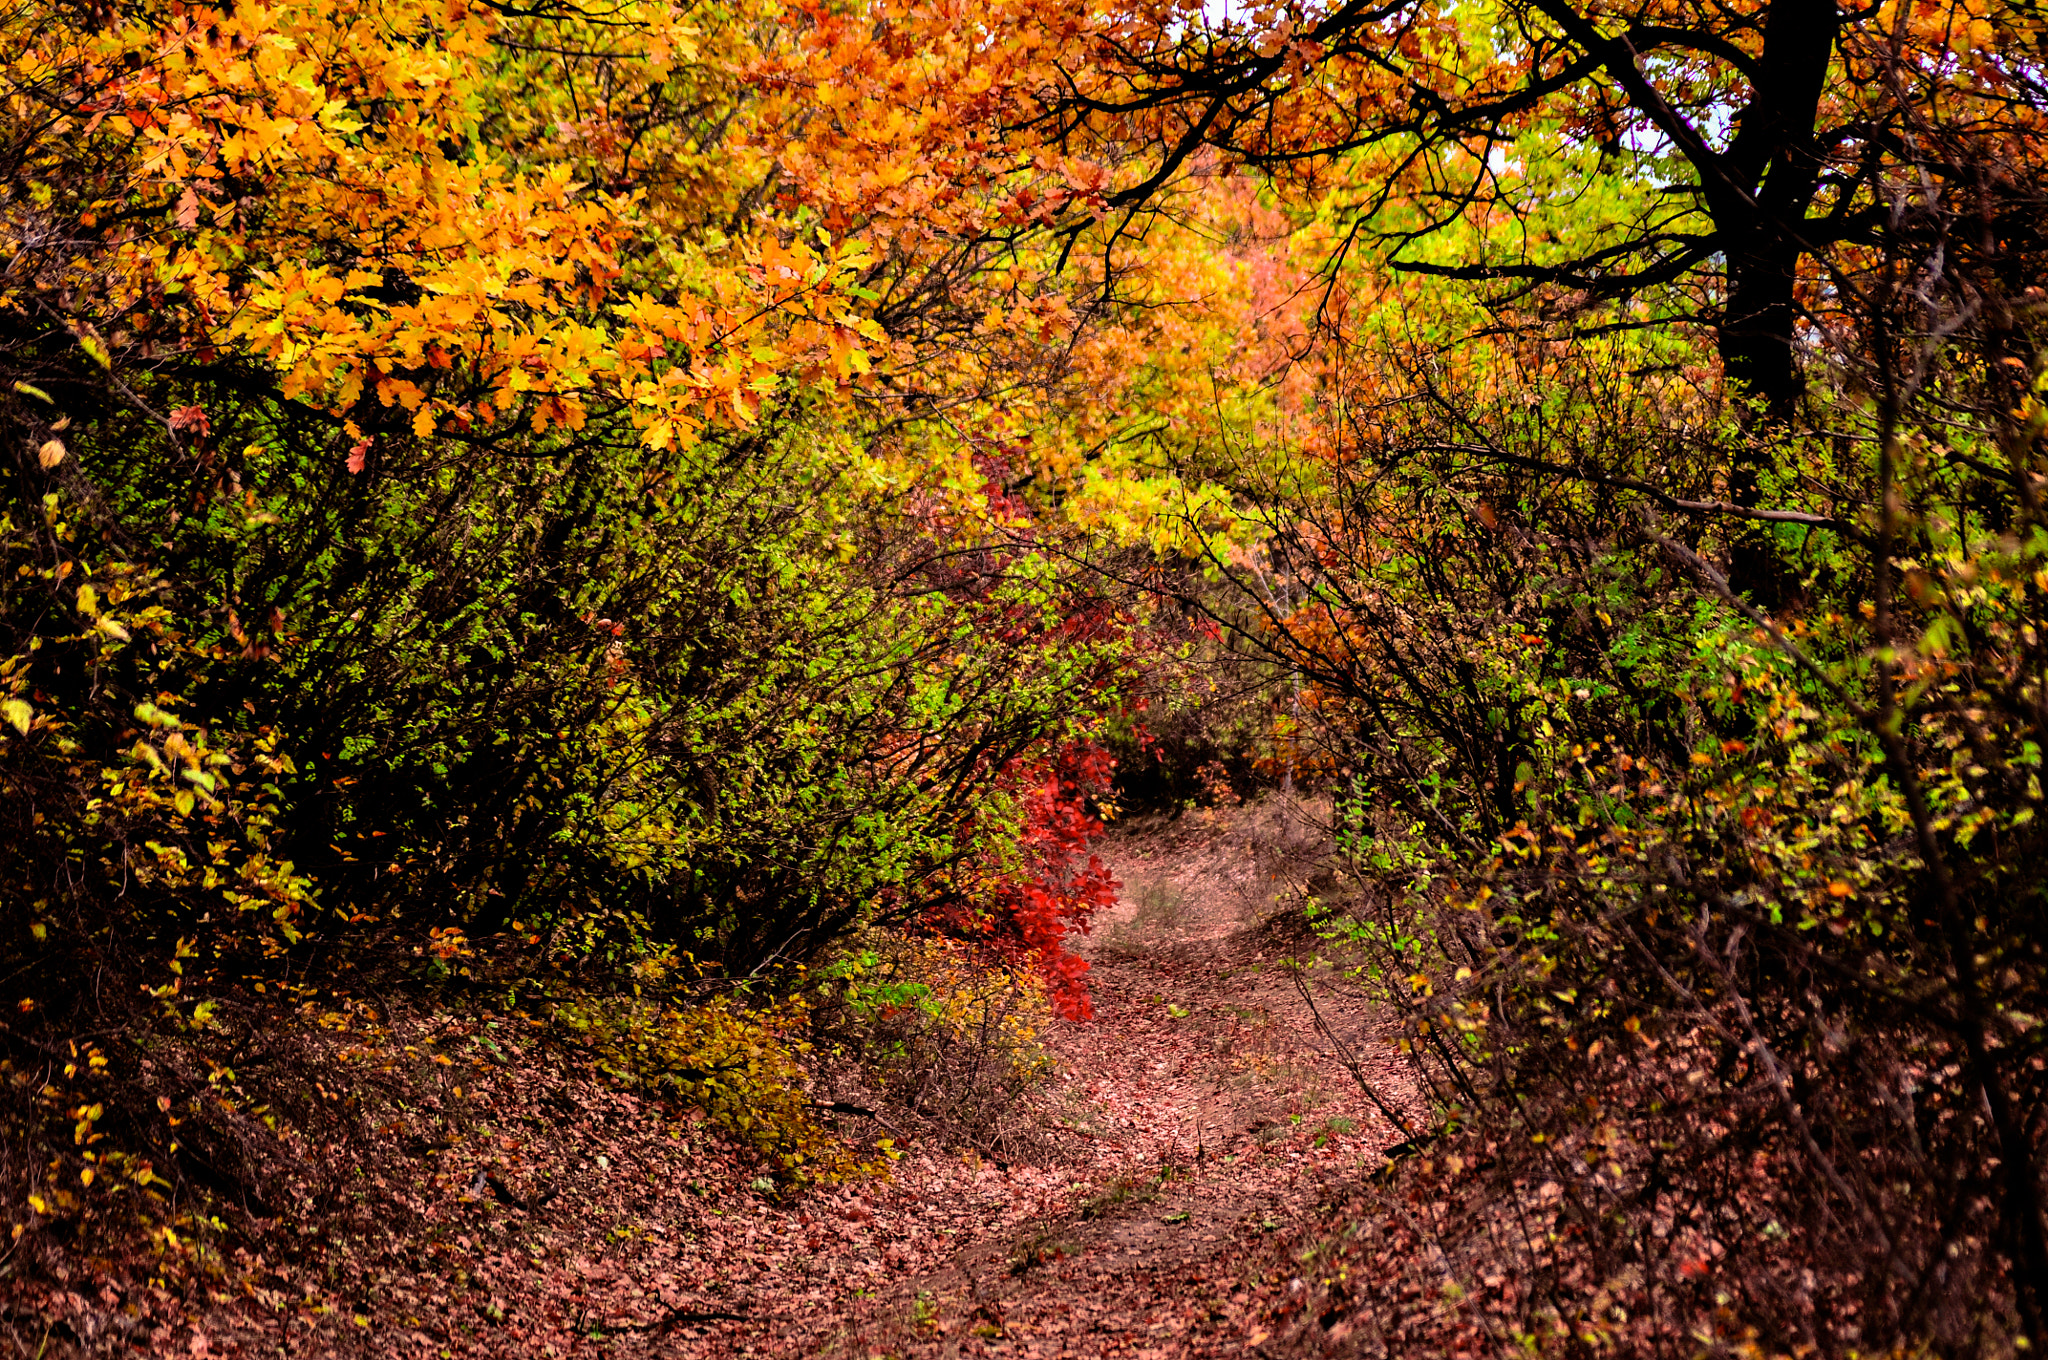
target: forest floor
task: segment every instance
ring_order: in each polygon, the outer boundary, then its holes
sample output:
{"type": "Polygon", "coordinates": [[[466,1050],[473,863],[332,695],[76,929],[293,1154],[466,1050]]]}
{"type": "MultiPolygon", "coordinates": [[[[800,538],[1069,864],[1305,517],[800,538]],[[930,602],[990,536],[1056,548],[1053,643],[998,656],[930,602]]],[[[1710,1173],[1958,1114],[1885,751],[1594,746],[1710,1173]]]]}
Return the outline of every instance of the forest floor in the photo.
{"type": "Polygon", "coordinates": [[[1417,1111],[1403,1071],[1374,1033],[1373,1014],[1311,972],[1325,1034],[1285,965],[1315,949],[1294,915],[1276,911],[1272,831],[1249,813],[1196,817],[1112,838],[1103,855],[1123,885],[1118,909],[1099,919],[1087,947],[1096,1017],[1054,1035],[1061,1074],[1047,1095],[1045,1154],[1033,1168],[972,1168],[966,1180],[924,1156],[910,1161],[874,1203],[878,1225],[896,1242],[945,1241],[938,1254],[919,1252],[889,1279],[731,1341],[734,1354],[770,1356],[1239,1356],[1255,1352],[1279,1303],[1301,1284],[1291,1248],[1331,1199],[1342,1199],[1403,1135],[1368,1102],[1330,1040],[1333,1035],[1382,1096],[1417,1111]]]}
{"type": "Polygon", "coordinates": [[[147,1252],[80,1240],[35,1283],[0,1269],[0,1334],[25,1356],[90,1354],[745,1357],[1234,1356],[1255,1353],[1274,1317],[1299,1314],[1317,1289],[1298,1257],[1401,1134],[1364,1098],[1332,1035],[1382,1095],[1416,1112],[1402,1071],[1353,991],[1311,971],[1320,1027],[1289,966],[1319,944],[1280,903],[1287,877],[1313,860],[1317,838],[1270,805],[1121,830],[1102,849],[1123,890],[1086,942],[1095,1018],[1053,1027],[1054,1077],[1032,1097],[1025,1148],[1008,1162],[913,1137],[889,1177],[780,1198],[746,1161],[696,1123],[619,1091],[525,1038],[513,1016],[408,1014],[395,1004],[339,1009],[311,1030],[324,1090],[387,1088],[404,1097],[405,1120],[306,1156],[334,1217],[319,1229],[252,1208],[235,1247],[147,1252]]]}

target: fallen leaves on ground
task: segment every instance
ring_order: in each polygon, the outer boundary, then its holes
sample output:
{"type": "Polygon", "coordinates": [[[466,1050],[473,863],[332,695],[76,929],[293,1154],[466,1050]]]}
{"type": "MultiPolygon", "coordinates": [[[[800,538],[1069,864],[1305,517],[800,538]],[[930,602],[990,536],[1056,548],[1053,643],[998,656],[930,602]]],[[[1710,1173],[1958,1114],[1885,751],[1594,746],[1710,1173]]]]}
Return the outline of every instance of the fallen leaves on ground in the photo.
{"type": "MultiPolygon", "coordinates": [[[[328,1015],[315,1033],[335,1091],[359,1091],[368,1152],[324,1184],[323,1218],[282,1212],[146,1254],[88,1243],[42,1287],[15,1282],[6,1301],[12,1321],[48,1332],[52,1356],[68,1353],[773,1356],[808,1354],[1236,1355],[1291,1289],[1277,1245],[1323,1210],[1400,1136],[1375,1115],[1316,1029],[1283,969],[1288,942],[1254,918],[1271,896],[1253,868],[1226,882],[1238,851],[1198,825],[1175,841],[1131,837],[1113,847],[1126,898],[1099,926],[1093,952],[1094,1021],[1061,1024],[1051,1037],[1059,1072],[1038,1096],[1038,1138],[1029,1158],[1007,1161],[926,1141],[907,1147],[888,1179],[787,1194],[698,1117],[613,1088],[509,1014],[396,1016],[361,1005],[328,1015]],[[1186,904],[1169,922],[1144,915],[1161,891],[1181,892],[1186,904]]],[[[1324,1016],[1368,1052],[1372,1018],[1331,996],[1324,1016]]],[[[849,1136],[876,1135],[859,1116],[847,1116],[849,1136]]],[[[1391,1064],[1375,1078],[1403,1090],[1391,1064]]]]}

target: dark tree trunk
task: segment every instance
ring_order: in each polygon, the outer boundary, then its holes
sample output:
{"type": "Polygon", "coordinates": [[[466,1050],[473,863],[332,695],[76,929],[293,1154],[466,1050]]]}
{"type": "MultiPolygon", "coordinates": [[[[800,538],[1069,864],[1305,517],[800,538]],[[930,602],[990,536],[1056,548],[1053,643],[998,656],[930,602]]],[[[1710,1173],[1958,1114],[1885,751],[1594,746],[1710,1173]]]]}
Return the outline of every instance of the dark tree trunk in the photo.
{"type": "Polygon", "coordinates": [[[1801,389],[1794,354],[1798,245],[1763,223],[1736,237],[1742,244],[1731,243],[1728,255],[1728,298],[1718,331],[1718,345],[1727,378],[1747,393],[1763,401],[1769,419],[1787,419],[1801,389]]]}
{"type": "MultiPolygon", "coordinates": [[[[1798,245],[1766,227],[1746,233],[1751,243],[1740,257],[1730,248],[1728,303],[1716,337],[1727,381],[1743,394],[1762,401],[1758,425],[1784,428],[1791,420],[1803,385],[1794,354],[1798,245]]],[[[1774,611],[1793,602],[1800,592],[1796,571],[1783,557],[1769,526],[1753,523],[1736,526],[1729,543],[1727,573],[1731,586],[1760,607],[1774,611]]],[[[1769,430],[1759,428],[1759,441],[1737,448],[1728,470],[1728,497],[1735,504],[1751,508],[1763,503],[1759,458],[1768,459],[1769,430]]]]}
{"type": "MultiPolygon", "coordinates": [[[[1753,96],[1739,114],[1735,134],[1719,161],[1720,176],[1708,175],[1702,188],[1723,249],[1728,294],[1716,337],[1727,380],[1742,393],[1761,402],[1763,422],[1780,426],[1791,419],[1802,388],[1796,356],[1798,264],[1807,247],[1803,225],[1819,189],[1822,164],[1815,134],[1818,112],[1843,20],[1834,0],[1773,0],[1764,24],[1764,43],[1752,76],[1753,96]]],[[[1782,561],[1770,533],[1759,525],[1737,533],[1728,560],[1730,583],[1766,609],[1783,605],[1798,591],[1794,572],[1782,561]]],[[[1760,502],[1759,467],[1740,454],[1730,469],[1729,495],[1736,504],[1753,507],[1760,502]]]]}
{"type": "Polygon", "coordinates": [[[1819,189],[1822,162],[1814,131],[1842,22],[1835,0],[1773,0],[1764,24],[1764,44],[1754,69],[1752,98],[1737,116],[1736,132],[1720,159],[1721,175],[1708,175],[1704,194],[1722,243],[1729,289],[1718,341],[1728,379],[1763,401],[1771,418],[1787,418],[1800,390],[1794,355],[1797,265],[1804,248],[1804,220],[1819,189]]]}

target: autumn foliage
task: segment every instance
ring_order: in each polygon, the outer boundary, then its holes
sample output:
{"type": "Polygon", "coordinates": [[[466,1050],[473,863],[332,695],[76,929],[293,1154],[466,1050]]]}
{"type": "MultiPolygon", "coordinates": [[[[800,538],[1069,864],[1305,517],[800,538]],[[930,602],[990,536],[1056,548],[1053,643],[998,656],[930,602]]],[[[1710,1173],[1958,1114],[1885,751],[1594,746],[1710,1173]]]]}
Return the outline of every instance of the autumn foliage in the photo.
{"type": "MultiPolygon", "coordinates": [[[[1044,1027],[1092,1014],[1080,938],[1118,892],[1094,847],[1134,788],[1227,803],[1270,783],[1324,810],[1330,853],[1291,905],[1387,1022],[1420,1092],[1387,1180],[1428,1219],[1331,1228],[1406,1290],[1422,1239],[1480,1302],[1423,1348],[2008,1355],[2043,1341],[2048,1232],[2039,802],[2047,625],[2044,27],[2032,8],[1992,3],[1478,4],[720,4],[329,0],[118,6],[31,0],[0,19],[0,948],[5,1205],[24,1273],[67,1270],[89,1240],[150,1244],[151,1275],[199,1277],[266,1233],[267,1204],[340,1225],[347,1148],[461,1123],[455,1079],[414,1069],[436,1013],[488,1052],[494,1025],[631,1107],[711,1129],[776,1197],[887,1171],[889,1110],[963,1146],[1017,1148],[1044,1027]],[[819,1099],[828,1077],[876,1092],[877,1107],[819,1099]],[[288,1170],[313,1144],[337,1150],[313,1181],[288,1170]]],[[[1289,1344],[1335,1346],[1382,1297],[1326,1278],[1289,1344]]]]}
{"type": "Polygon", "coordinates": [[[1085,636],[1060,628],[1075,575],[1041,548],[1013,542],[983,496],[947,484],[947,457],[878,430],[861,400],[897,360],[875,305],[885,242],[767,209],[757,51],[745,18],[646,5],[617,12],[305,4],[260,9],[37,7],[6,24],[5,413],[13,448],[0,542],[10,585],[0,609],[7,951],[18,979],[6,1029],[16,1236],[53,1262],[75,1234],[254,1232],[186,1205],[183,1186],[269,1195],[280,1153],[260,1127],[271,1089],[312,1075],[289,1065],[254,1085],[229,1077],[250,1038],[380,986],[499,1005],[624,1088],[699,1110],[786,1185],[885,1167],[825,1129],[811,1096],[800,968],[868,924],[924,920],[972,863],[1003,864],[977,910],[1080,1011],[1086,999],[1060,941],[1108,891],[1101,872],[1070,890],[1064,863],[1100,825],[1009,794],[1120,711],[1128,645],[1113,608],[1085,636]],[[925,589],[936,563],[998,539],[1012,569],[968,594],[925,589]],[[946,535],[931,537],[921,508],[945,503],[946,535]]]}

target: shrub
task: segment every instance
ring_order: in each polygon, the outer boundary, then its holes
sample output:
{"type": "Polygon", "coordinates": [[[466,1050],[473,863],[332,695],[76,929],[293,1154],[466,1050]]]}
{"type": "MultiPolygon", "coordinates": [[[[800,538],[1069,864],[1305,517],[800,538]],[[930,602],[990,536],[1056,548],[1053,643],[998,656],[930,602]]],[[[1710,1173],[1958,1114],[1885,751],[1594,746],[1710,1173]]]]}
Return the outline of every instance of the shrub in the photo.
{"type": "Polygon", "coordinates": [[[817,1000],[812,1024],[821,1046],[854,1063],[892,1108],[935,1129],[940,1136],[1007,1157],[1028,1152],[1024,1099],[1052,1073],[1052,1060],[1039,1041],[1055,1010],[1041,973],[947,939],[876,932],[860,938],[843,956],[814,973],[817,1000]]]}
{"type": "MultiPolygon", "coordinates": [[[[530,25],[578,27],[580,10],[504,14],[488,6],[288,4],[270,9],[105,15],[62,4],[3,38],[10,174],[0,192],[9,263],[0,291],[0,767],[0,973],[24,980],[0,1043],[16,1077],[68,1064],[86,1035],[126,1096],[49,1098],[126,1128],[164,1174],[185,1168],[133,1079],[154,1036],[205,1026],[217,1006],[299,988],[513,989],[541,980],[621,1076],[699,1102],[794,1175],[836,1165],[802,1106],[794,1013],[702,990],[634,1001],[618,970],[673,944],[731,980],[816,955],[865,921],[923,913],[1018,827],[973,811],[1014,769],[1087,737],[1120,705],[1121,627],[1069,627],[1097,599],[1055,555],[861,447],[846,400],[880,335],[856,289],[865,254],[810,229],[728,236],[740,190],[702,171],[690,113],[633,139],[641,154],[695,166],[641,197],[572,176],[556,137],[566,93],[533,66],[530,25]],[[1007,568],[963,584],[954,560],[991,537],[1007,568]],[[943,500],[951,520],[936,539],[917,507],[943,500]]],[[[709,35],[658,3],[555,49],[624,102],[729,109],[723,58],[677,68],[677,46],[709,35]]],[[[51,1154],[78,1175],[89,1131],[51,1154]]]]}
{"type": "Polygon", "coordinates": [[[1984,204],[1925,209],[1895,264],[1925,290],[1867,294],[1835,338],[1837,370],[1813,373],[1805,425],[1727,405],[1619,339],[1507,345],[1450,377],[1427,356],[1389,345],[1379,373],[1402,384],[1357,418],[1347,456],[1251,485],[1269,535],[1256,568],[1204,598],[1247,656],[1300,686],[1280,751],[1334,796],[1344,878],[1310,904],[1371,994],[1397,1016],[1426,1117],[1379,1093],[1436,1169],[1410,1177],[1419,1195],[1457,1194],[1455,1259],[1470,1276],[1514,1279],[1513,1328],[1578,1347],[2001,1351],[2040,1333],[2048,1251],[2048,1158],[2043,1157],[2041,793],[2037,650],[2048,633],[2048,543],[2032,488],[2046,430],[2039,307],[2007,288],[2041,262],[1960,225],[2034,194],[1994,175],[1984,204]],[[1716,491],[1731,457],[1766,469],[1763,501],[1734,506],[1716,491]],[[1765,613],[1722,566],[1738,563],[1780,603],[1765,613]],[[1913,335],[1910,368],[1884,347],[1913,335]],[[1283,577],[1296,608],[1269,608],[1283,577]]]}

